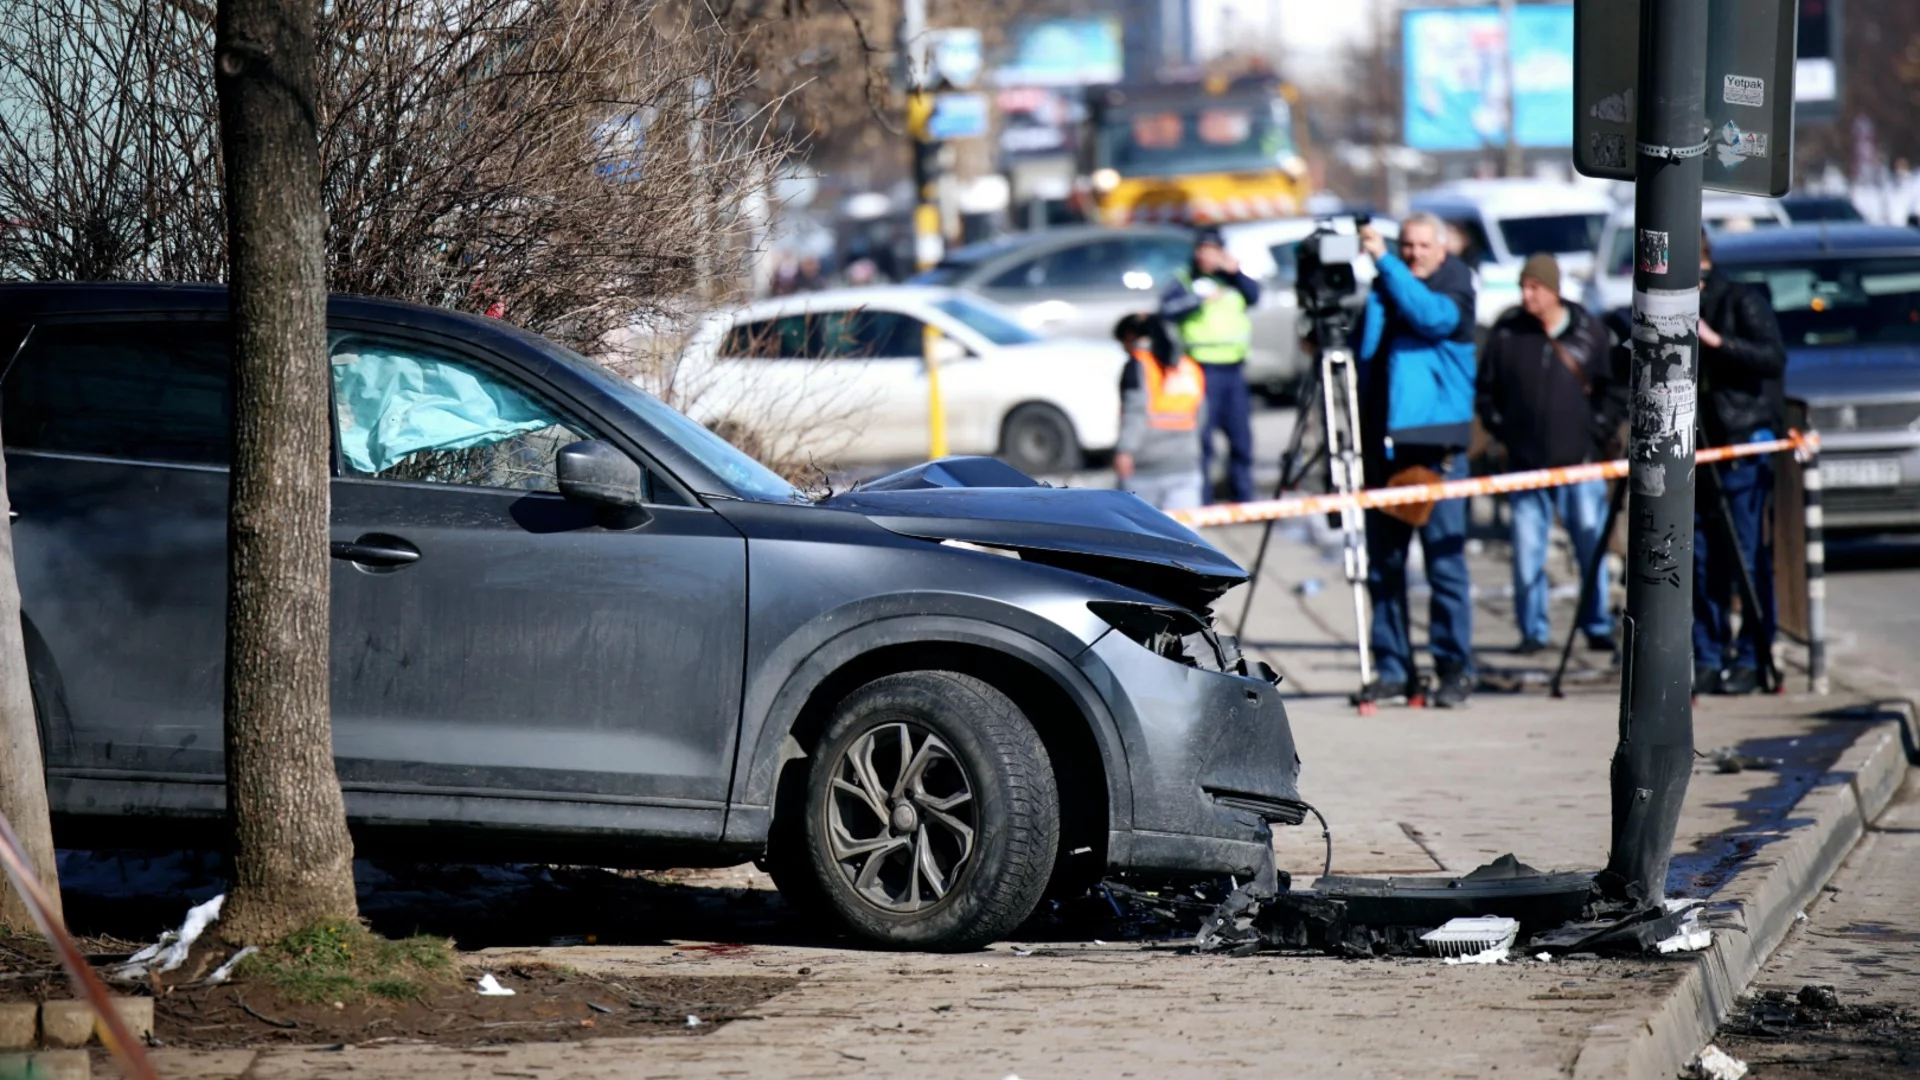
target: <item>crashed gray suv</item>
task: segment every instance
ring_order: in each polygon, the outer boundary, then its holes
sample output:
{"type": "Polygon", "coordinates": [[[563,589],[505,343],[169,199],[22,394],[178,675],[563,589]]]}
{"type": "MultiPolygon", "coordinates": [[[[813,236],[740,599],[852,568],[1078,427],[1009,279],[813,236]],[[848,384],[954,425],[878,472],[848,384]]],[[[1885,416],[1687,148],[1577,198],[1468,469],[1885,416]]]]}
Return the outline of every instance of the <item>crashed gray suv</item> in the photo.
{"type": "MultiPolygon", "coordinates": [[[[946,459],[814,501],[677,412],[572,352],[500,322],[388,302],[335,296],[329,314],[334,413],[332,707],[337,770],[360,851],[628,866],[715,865],[762,857],[788,898],[882,944],[949,949],[972,947],[1012,931],[1052,888],[1074,889],[1115,870],[1177,875],[1271,875],[1270,823],[1300,821],[1295,749],[1274,676],[1211,626],[1206,606],[1244,573],[1211,546],[1126,493],[1047,488],[990,459],[946,459]]],[[[145,833],[217,842],[224,806],[221,720],[229,403],[225,293],[205,286],[0,286],[0,409],[31,676],[60,842],[130,844],[145,833]]]]}

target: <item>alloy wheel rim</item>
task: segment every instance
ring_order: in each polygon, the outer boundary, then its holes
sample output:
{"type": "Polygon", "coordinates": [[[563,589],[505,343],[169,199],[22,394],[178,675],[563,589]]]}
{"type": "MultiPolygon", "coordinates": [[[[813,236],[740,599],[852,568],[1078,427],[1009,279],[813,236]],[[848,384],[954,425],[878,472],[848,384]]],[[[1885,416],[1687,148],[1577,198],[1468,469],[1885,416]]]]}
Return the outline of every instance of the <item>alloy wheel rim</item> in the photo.
{"type": "Polygon", "coordinates": [[[1027,426],[1022,440],[1024,453],[1029,461],[1052,463],[1059,458],[1060,442],[1056,437],[1056,433],[1038,424],[1027,426]]]}
{"type": "Polygon", "coordinates": [[[951,748],[937,734],[917,724],[896,722],[877,726],[851,742],[835,764],[826,809],[829,852],[849,886],[863,901],[892,914],[918,913],[945,902],[972,866],[977,825],[972,779],[951,748]]]}

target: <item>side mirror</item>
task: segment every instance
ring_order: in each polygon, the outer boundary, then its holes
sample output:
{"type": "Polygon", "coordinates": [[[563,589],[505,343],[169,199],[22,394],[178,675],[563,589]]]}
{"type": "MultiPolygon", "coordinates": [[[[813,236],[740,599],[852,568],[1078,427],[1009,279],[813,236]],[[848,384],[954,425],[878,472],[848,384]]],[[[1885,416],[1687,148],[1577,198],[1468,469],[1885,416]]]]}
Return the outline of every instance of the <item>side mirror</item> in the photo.
{"type": "Polygon", "coordinates": [[[643,501],[643,475],[641,467],[623,453],[607,443],[594,440],[583,440],[562,447],[556,455],[556,476],[560,493],[567,499],[621,509],[640,507],[643,501]]]}
{"type": "Polygon", "coordinates": [[[928,356],[937,364],[944,365],[968,359],[974,355],[961,342],[946,336],[940,336],[932,342],[928,356]]]}

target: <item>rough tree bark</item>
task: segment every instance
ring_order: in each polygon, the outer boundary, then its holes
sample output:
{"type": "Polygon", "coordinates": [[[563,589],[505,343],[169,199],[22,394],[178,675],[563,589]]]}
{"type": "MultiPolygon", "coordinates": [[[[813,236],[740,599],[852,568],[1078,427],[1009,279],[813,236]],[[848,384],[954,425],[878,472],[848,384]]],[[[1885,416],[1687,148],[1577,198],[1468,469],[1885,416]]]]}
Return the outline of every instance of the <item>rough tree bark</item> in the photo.
{"type": "Polygon", "coordinates": [[[325,330],[326,286],[316,107],[315,40],[317,0],[221,0],[217,15],[215,57],[227,204],[234,426],[229,515],[229,580],[224,739],[229,814],[234,830],[234,872],[222,920],[225,937],[264,943],[323,918],[356,916],[351,847],[331,746],[329,686],[329,393],[325,330]]]}
{"type": "MultiPolygon", "coordinates": [[[[4,512],[10,507],[6,496],[4,459],[0,457],[0,811],[10,823],[47,894],[58,904],[59,892],[44,776],[42,752],[28,678],[21,619],[21,604],[13,558],[12,529],[4,512]]],[[[0,881],[0,929],[34,933],[36,928],[23,901],[13,888],[0,881]]],[[[14,343],[0,341],[0,369],[14,343]]]]}

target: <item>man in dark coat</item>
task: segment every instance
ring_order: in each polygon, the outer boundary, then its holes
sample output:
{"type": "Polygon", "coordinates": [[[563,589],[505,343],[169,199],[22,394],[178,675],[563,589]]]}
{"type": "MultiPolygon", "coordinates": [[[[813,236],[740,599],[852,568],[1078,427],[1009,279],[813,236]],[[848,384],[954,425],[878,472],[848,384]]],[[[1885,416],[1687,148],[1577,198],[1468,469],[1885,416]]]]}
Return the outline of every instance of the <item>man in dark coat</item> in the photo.
{"type": "MultiPolygon", "coordinates": [[[[1754,456],[1699,469],[1696,474],[1696,498],[1693,648],[1695,692],[1742,694],[1758,690],[1759,648],[1771,649],[1775,620],[1771,544],[1766,534],[1773,487],[1772,465],[1765,456],[1754,456]],[[1742,614],[1743,630],[1736,641],[1732,636],[1730,610],[1741,572],[1737,560],[1744,561],[1752,574],[1760,611],[1742,614]],[[1719,517],[1716,488],[1726,496],[1738,548],[1728,546],[1719,517]]],[[[1784,434],[1784,342],[1766,294],[1714,271],[1709,240],[1703,235],[1698,413],[1702,446],[1720,446],[1772,440],[1784,434]]]]}
{"type": "MultiPolygon", "coordinates": [[[[1482,349],[1477,375],[1476,410],[1487,431],[1506,447],[1510,469],[1523,470],[1574,465],[1606,459],[1627,407],[1625,388],[1614,383],[1608,331],[1598,318],[1561,298],[1558,262],[1547,252],[1530,256],[1521,272],[1522,304],[1497,321],[1482,349]]],[[[1520,633],[1519,653],[1530,654],[1546,648],[1551,633],[1545,567],[1550,527],[1556,515],[1567,530],[1583,573],[1602,544],[1609,482],[1594,480],[1510,494],[1515,611],[1520,633]]],[[[1608,576],[1604,562],[1577,621],[1592,649],[1613,650],[1611,618],[1607,605],[1608,576]]]]}

